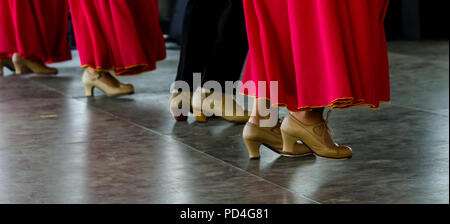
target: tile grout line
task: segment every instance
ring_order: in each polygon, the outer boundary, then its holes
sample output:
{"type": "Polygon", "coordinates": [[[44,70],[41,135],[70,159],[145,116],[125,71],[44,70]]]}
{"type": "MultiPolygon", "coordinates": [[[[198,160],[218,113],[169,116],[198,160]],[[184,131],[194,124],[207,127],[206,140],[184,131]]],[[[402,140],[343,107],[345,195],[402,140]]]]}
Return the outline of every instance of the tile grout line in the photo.
{"type": "Polygon", "coordinates": [[[31,81],[36,83],[41,86],[47,88],[56,92],[63,96],[67,97],[73,100],[87,104],[91,108],[97,111],[108,115],[131,124],[135,126],[143,129],[159,136],[167,138],[179,143],[188,148],[209,158],[231,167],[272,185],[282,189],[308,201],[312,202],[316,204],[321,204],[321,203],[310,198],[300,193],[293,191],[290,189],[270,181],[264,178],[250,172],[234,165],[224,161],[187,144],[170,136],[171,135],[165,135],[159,132],[152,129],[136,123],[127,119],[122,118],[112,113],[99,108],[89,104],[81,101],[80,98],[76,98],[65,95],[64,93],[54,88],[37,81],[31,79],[31,81]]]}
{"type": "Polygon", "coordinates": [[[423,112],[432,113],[432,114],[444,117],[449,118],[449,115],[443,114],[437,112],[431,111],[433,110],[422,109],[420,108],[407,106],[399,104],[395,105],[390,104],[394,107],[400,107],[406,109],[418,111],[423,112]]]}

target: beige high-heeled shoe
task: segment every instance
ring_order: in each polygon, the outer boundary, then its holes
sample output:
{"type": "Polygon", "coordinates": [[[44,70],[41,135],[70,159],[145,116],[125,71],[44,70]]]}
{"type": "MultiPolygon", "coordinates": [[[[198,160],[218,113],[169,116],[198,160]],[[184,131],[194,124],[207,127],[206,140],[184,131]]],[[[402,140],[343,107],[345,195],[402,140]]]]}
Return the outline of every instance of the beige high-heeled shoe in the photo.
{"type": "Polygon", "coordinates": [[[294,146],[299,139],[314,152],[317,156],[330,159],[348,159],[352,157],[352,149],[347,146],[341,146],[335,143],[331,137],[331,129],[328,124],[328,121],[330,112],[329,110],[326,120],[317,124],[313,125],[306,125],[299,121],[291,115],[287,116],[284,120],[281,126],[281,131],[283,139],[283,151],[289,152],[293,152],[295,150],[294,146]]]}
{"type": "Polygon", "coordinates": [[[0,76],[4,76],[2,75],[4,74],[3,67],[5,67],[12,71],[13,72],[15,72],[14,66],[12,62],[11,58],[5,58],[1,60],[0,61],[0,76]]]}
{"type": "Polygon", "coordinates": [[[245,123],[250,119],[249,111],[244,109],[231,95],[225,93],[213,95],[216,97],[212,98],[212,93],[207,93],[208,91],[202,88],[199,88],[193,93],[192,104],[193,111],[196,121],[201,122],[208,122],[209,117],[204,114],[209,114],[215,116],[221,117],[226,120],[235,123],[245,123]],[[204,108],[203,106],[205,100],[208,100],[207,104],[211,106],[204,108]],[[232,107],[226,107],[226,102],[232,102],[232,107]]]}
{"type": "Polygon", "coordinates": [[[191,101],[193,94],[192,92],[188,92],[176,91],[177,92],[172,92],[170,97],[169,104],[169,105],[172,115],[174,115],[175,120],[180,121],[185,121],[189,118],[188,117],[189,114],[184,114],[178,115],[176,114],[178,110],[182,109],[183,105],[183,102],[189,102],[189,111],[187,111],[187,113],[192,112],[192,101],[191,101]]]}
{"type": "Polygon", "coordinates": [[[246,146],[248,150],[250,159],[260,159],[260,148],[262,144],[274,152],[282,156],[289,157],[298,157],[310,155],[313,153],[308,147],[302,144],[297,143],[293,144],[291,151],[283,151],[283,144],[282,135],[274,131],[274,130],[281,125],[279,124],[275,127],[260,127],[252,123],[248,122],[244,128],[243,133],[243,139],[246,146]]]}
{"type": "Polygon", "coordinates": [[[82,81],[84,85],[85,89],[85,92],[86,96],[91,97],[89,96],[94,96],[94,88],[98,88],[104,92],[109,96],[115,96],[133,94],[134,92],[134,86],[130,84],[128,84],[120,83],[119,87],[117,87],[111,86],[101,81],[100,79],[103,74],[98,72],[96,76],[90,75],[87,69],[86,69],[82,77],[82,81]]]}
{"type": "Polygon", "coordinates": [[[15,68],[15,73],[19,75],[30,73],[34,73],[44,75],[56,75],[59,71],[55,68],[48,67],[44,62],[31,60],[27,59],[23,59],[19,54],[15,53],[13,56],[12,60],[15,68]]]}

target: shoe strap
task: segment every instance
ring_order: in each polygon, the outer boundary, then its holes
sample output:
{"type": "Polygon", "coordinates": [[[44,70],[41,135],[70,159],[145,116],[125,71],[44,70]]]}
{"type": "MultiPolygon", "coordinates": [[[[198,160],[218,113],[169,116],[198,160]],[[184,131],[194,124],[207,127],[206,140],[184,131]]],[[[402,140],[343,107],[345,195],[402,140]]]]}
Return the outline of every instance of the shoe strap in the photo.
{"type": "Polygon", "coordinates": [[[92,79],[97,80],[101,78],[102,74],[99,72],[97,72],[93,71],[95,72],[94,76],[91,72],[91,70],[87,69],[86,70],[86,71],[92,79]]]}

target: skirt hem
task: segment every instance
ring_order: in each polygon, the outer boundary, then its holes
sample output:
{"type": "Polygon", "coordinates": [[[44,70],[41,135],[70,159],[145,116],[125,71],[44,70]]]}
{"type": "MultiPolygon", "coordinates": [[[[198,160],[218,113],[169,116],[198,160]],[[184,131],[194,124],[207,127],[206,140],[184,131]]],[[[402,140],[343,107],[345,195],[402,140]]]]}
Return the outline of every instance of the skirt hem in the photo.
{"type": "MultiPolygon", "coordinates": [[[[282,103],[272,104],[273,107],[279,107],[277,108],[283,107],[287,108],[289,111],[293,112],[306,111],[310,111],[313,109],[320,108],[343,109],[355,107],[369,106],[371,110],[379,110],[381,106],[368,103],[367,102],[366,104],[364,99],[360,99],[356,100],[355,99],[354,97],[345,97],[341,98],[337,98],[327,105],[319,106],[304,106],[295,108],[291,107],[289,107],[287,103],[282,103]]],[[[244,95],[258,100],[263,99],[269,100],[270,102],[270,98],[264,97],[257,97],[253,95],[243,94],[245,93],[241,93],[239,94],[244,95]]],[[[378,100],[378,104],[385,103],[392,103],[392,101],[388,100],[378,100]]]]}
{"type": "Polygon", "coordinates": [[[158,62],[162,61],[166,58],[158,59],[155,63],[151,64],[139,64],[123,67],[114,67],[107,69],[105,69],[100,66],[93,66],[89,64],[82,65],[81,67],[84,68],[89,68],[97,72],[107,72],[114,71],[115,76],[128,76],[140,74],[146,72],[153,71],[157,69],[156,62],[158,62]]]}

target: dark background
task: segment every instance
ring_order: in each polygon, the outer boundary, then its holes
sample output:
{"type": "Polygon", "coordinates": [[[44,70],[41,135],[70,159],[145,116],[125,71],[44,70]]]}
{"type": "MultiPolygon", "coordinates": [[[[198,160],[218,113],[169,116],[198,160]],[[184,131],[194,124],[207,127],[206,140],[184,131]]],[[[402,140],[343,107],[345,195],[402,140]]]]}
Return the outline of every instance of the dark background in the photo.
{"type": "Polygon", "coordinates": [[[448,0],[391,0],[385,24],[387,37],[390,40],[411,40],[434,39],[448,39],[448,15],[449,11],[447,5],[448,0]]]}
{"type": "MultiPolygon", "coordinates": [[[[449,11],[447,5],[448,0],[391,0],[386,19],[386,34],[388,40],[424,40],[429,39],[448,40],[448,17],[449,11]]],[[[188,0],[159,0],[161,26],[165,34],[169,34],[169,41],[177,41],[181,32],[182,9],[188,0]]],[[[69,36],[72,47],[75,48],[75,42],[72,29],[69,29],[69,36]]]]}

